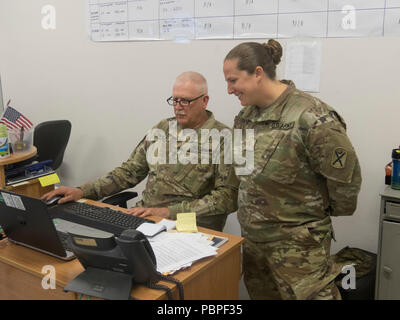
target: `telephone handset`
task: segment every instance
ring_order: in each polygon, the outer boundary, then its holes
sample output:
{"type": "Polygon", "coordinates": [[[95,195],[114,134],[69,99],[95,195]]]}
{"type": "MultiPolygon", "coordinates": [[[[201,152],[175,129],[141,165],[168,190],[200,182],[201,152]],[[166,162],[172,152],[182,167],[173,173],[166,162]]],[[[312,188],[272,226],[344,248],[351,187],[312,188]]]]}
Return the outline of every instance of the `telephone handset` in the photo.
{"type": "Polygon", "coordinates": [[[130,297],[131,287],[132,282],[143,284],[151,288],[158,289],[162,289],[166,291],[169,299],[172,299],[172,293],[169,287],[156,283],[160,280],[172,282],[178,286],[180,298],[184,298],[182,284],[177,280],[171,277],[160,274],[156,268],[157,265],[155,256],[151,246],[146,237],[139,231],[133,229],[129,229],[122,232],[119,237],[110,234],[110,236],[105,238],[99,238],[87,235],[69,233],[69,246],[86,270],[68,284],[64,289],[66,291],[72,291],[89,295],[110,299],[124,299],[130,297]],[[104,292],[95,291],[100,287],[104,288],[104,292]]]}
{"type": "Polygon", "coordinates": [[[127,229],[119,237],[115,238],[116,242],[124,255],[125,255],[134,270],[133,277],[134,282],[139,283],[146,283],[158,279],[158,274],[156,268],[156,258],[149,242],[142,232],[132,229],[127,229]]]}
{"type": "Polygon", "coordinates": [[[144,283],[154,280],[157,274],[156,267],[156,259],[153,251],[146,237],[139,231],[132,229],[127,229],[121,233],[119,237],[110,234],[110,236],[105,238],[99,238],[92,236],[81,234],[77,234],[69,233],[70,237],[70,247],[86,270],[89,267],[127,274],[131,276],[134,282],[139,283],[144,283]]]}

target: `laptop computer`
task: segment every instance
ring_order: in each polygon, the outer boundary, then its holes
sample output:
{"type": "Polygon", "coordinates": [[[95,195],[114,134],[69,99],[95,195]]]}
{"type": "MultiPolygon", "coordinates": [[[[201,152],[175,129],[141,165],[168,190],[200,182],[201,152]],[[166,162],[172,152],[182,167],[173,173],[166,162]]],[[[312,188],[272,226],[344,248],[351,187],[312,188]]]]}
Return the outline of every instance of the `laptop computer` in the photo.
{"type": "Polygon", "coordinates": [[[68,247],[68,232],[101,238],[107,238],[113,235],[110,233],[72,222],[55,216],[45,202],[41,200],[3,190],[0,190],[0,224],[9,241],[50,255],[65,260],[71,260],[75,258],[74,254],[68,247]]]}

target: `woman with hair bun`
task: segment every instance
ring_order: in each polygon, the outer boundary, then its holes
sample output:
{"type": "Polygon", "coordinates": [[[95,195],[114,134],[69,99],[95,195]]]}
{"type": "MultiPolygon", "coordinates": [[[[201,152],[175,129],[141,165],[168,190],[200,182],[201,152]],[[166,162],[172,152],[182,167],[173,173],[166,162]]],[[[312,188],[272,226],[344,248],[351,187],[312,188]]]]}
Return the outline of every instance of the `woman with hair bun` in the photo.
{"type": "Polygon", "coordinates": [[[253,148],[254,154],[254,169],[250,174],[240,176],[238,217],[244,239],[243,255],[244,280],[251,299],[341,299],[340,293],[334,282],[335,277],[341,272],[343,266],[335,263],[330,254],[330,249],[333,232],[330,216],[352,215],[356,208],[361,182],[361,171],[355,151],[346,133],[346,125],[342,117],[331,107],[317,98],[297,89],[292,81],[276,80],[276,68],[282,57],[282,48],[278,41],[270,40],[264,44],[249,42],[240,44],[230,51],[224,61],[223,70],[229,94],[237,95],[243,108],[235,119],[234,128],[244,130],[253,128],[255,141],[253,148]]]}

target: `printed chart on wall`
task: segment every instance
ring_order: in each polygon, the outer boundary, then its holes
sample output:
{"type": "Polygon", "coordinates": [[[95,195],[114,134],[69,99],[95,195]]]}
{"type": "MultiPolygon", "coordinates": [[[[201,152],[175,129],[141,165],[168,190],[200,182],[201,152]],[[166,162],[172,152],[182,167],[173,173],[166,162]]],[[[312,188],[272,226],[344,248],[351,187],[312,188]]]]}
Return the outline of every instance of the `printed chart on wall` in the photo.
{"type": "Polygon", "coordinates": [[[256,38],[281,38],[304,37],[326,38],[333,37],[367,37],[400,36],[400,0],[120,0],[88,0],[89,30],[90,36],[93,41],[185,40],[200,39],[233,39],[256,38]]]}

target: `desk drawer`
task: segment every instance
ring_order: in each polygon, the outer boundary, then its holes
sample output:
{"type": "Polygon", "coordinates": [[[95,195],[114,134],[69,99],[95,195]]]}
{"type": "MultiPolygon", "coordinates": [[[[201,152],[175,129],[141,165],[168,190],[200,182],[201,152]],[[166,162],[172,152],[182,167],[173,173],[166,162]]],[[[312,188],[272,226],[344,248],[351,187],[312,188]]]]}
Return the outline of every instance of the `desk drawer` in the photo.
{"type": "Polygon", "coordinates": [[[400,219],[400,203],[394,202],[386,201],[386,216],[392,218],[400,219]]]}

